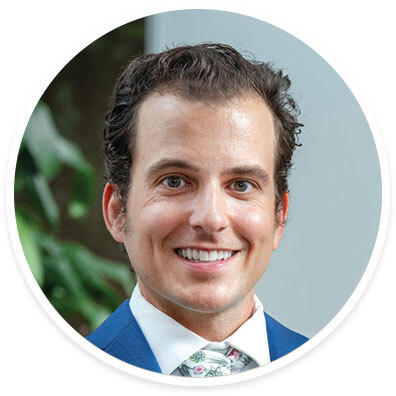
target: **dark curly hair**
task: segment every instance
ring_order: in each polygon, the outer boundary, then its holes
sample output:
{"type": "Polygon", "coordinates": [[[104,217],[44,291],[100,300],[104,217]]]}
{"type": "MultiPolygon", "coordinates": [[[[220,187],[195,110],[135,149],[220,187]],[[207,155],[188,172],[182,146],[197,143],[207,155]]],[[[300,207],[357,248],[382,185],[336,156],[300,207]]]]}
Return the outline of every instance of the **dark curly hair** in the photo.
{"type": "Polygon", "coordinates": [[[172,92],[186,98],[216,102],[225,101],[241,95],[250,94],[259,95],[268,106],[274,117],[276,140],[276,147],[274,173],[276,209],[282,204],[281,195],[289,190],[287,179],[292,163],[292,157],[295,147],[299,145],[297,137],[302,126],[297,120],[299,109],[288,91],[291,83],[288,77],[268,63],[245,59],[241,54],[229,45],[208,43],[194,46],[183,46],[170,49],[158,54],[149,54],[136,57],[129,63],[116,83],[111,100],[111,107],[105,118],[104,144],[105,160],[105,177],[107,182],[116,185],[116,191],[125,207],[129,184],[129,176],[134,154],[137,130],[136,125],[137,114],[142,103],[151,94],[158,91],[172,92]]]}

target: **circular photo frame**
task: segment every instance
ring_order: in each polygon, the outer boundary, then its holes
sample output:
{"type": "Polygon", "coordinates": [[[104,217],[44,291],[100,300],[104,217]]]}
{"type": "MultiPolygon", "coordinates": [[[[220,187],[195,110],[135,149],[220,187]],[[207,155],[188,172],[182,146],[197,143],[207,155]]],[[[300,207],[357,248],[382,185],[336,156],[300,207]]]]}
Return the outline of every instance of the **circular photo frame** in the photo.
{"type": "MultiPolygon", "coordinates": [[[[323,340],[342,320],[360,297],[372,274],[385,236],[384,220],[389,209],[386,200],[387,177],[374,126],[361,99],[354,94],[333,67],[312,49],[292,35],[268,23],[239,14],[209,10],[182,10],[153,15],[119,27],[98,39],[74,57],[47,87],[28,122],[17,153],[10,166],[15,166],[15,205],[9,221],[17,257],[38,299],[64,331],[87,350],[111,365],[137,376],[165,383],[183,385],[212,385],[238,382],[268,373],[298,358],[323,340]],[[126,299],[131,296],[139,272],[131,272],[124,252],[105,229],[102,214],[103,173],[103,120],[115,82],[131,59],[142,54],[157,54],[169,48],[222,43],[235,49],[247,59],[266,63],[275,70],[280,69],[291,81],[291,94],[299,108],[298,122],[302,124],[289,178],[289,214],[283,237],[255,291],[267,315],[277,323],[273,330],[268,320],[262,334],[276,333],[278,324],[308,339],[272,359],[270,349],[268,362],[234,375],[193,379],[156,373],[129,362],[124,353],[111,353],[97,341],[90,343],[89,335],[126,299]]],[[[144,339],[151,338],[138,319],[144,339]]]]}

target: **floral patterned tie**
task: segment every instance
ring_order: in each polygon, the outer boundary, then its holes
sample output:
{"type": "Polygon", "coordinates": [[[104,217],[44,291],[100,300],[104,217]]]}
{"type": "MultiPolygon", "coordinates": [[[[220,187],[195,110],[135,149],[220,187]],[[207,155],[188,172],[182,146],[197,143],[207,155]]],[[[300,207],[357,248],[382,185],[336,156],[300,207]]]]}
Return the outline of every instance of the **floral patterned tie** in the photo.
{"type": "Polygon", "coordinates": [[[191,377],[202,377],[221,376],[236,373],[238,373],[241,369],[252,361],[250,357],[234,348],[230,346],[223,348],[214,348],[209,346],[196,352],[183,362],[179,367],[182,376],[191,377]]]}

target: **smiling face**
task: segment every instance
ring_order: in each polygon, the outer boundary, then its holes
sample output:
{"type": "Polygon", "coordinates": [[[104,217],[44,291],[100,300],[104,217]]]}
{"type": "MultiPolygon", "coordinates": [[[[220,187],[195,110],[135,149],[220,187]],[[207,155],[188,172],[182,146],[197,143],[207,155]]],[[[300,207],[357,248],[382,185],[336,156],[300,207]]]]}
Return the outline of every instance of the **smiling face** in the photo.
{"type": "Polygon", "coordinates": [[[272,252],[277,247],[283,232],[283,225],[287,212],[287,194],[283,196],[284,206],[276,215],[274,189],[274,154],[275,138],[272,114],[262,99],[251,96],[237,98],[223,104],[207,104],[200,101],[188,100],[172,94],[155,94],[145,100],[140,109],[137,127],[138,132],[125,214],[120,214],[120,204],[111,185],[107,185],[104,196],[104,212],[107,225],[114,238],[124,244],[137,276],[142,293],[146,299],[168,314],[180,310],[211,313],[221,312],[239,305],[252,312],[254,287],[266,269],[272,252]]]}

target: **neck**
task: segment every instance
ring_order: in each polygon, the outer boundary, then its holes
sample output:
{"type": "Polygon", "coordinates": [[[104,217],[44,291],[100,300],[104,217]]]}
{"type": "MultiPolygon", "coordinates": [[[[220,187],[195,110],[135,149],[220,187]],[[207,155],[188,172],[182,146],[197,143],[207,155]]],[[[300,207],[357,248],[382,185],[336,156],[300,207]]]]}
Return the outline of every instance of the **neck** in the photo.
{"type": "Polygon", "coordinates": [[[141,293],[146,300],[158,309],[175,320],[188,329],[206,340],[213,342],[219,342],[224,340],[232,334],[244,323],[252,316],[255,310],[254,297],[254,290],[247,296],[241,300],[219,311],[213,312],[202,312],[195,310],[189,309],[183,306],[178,305],[150,292],[142,283],[139,283],[141,293]]]}

